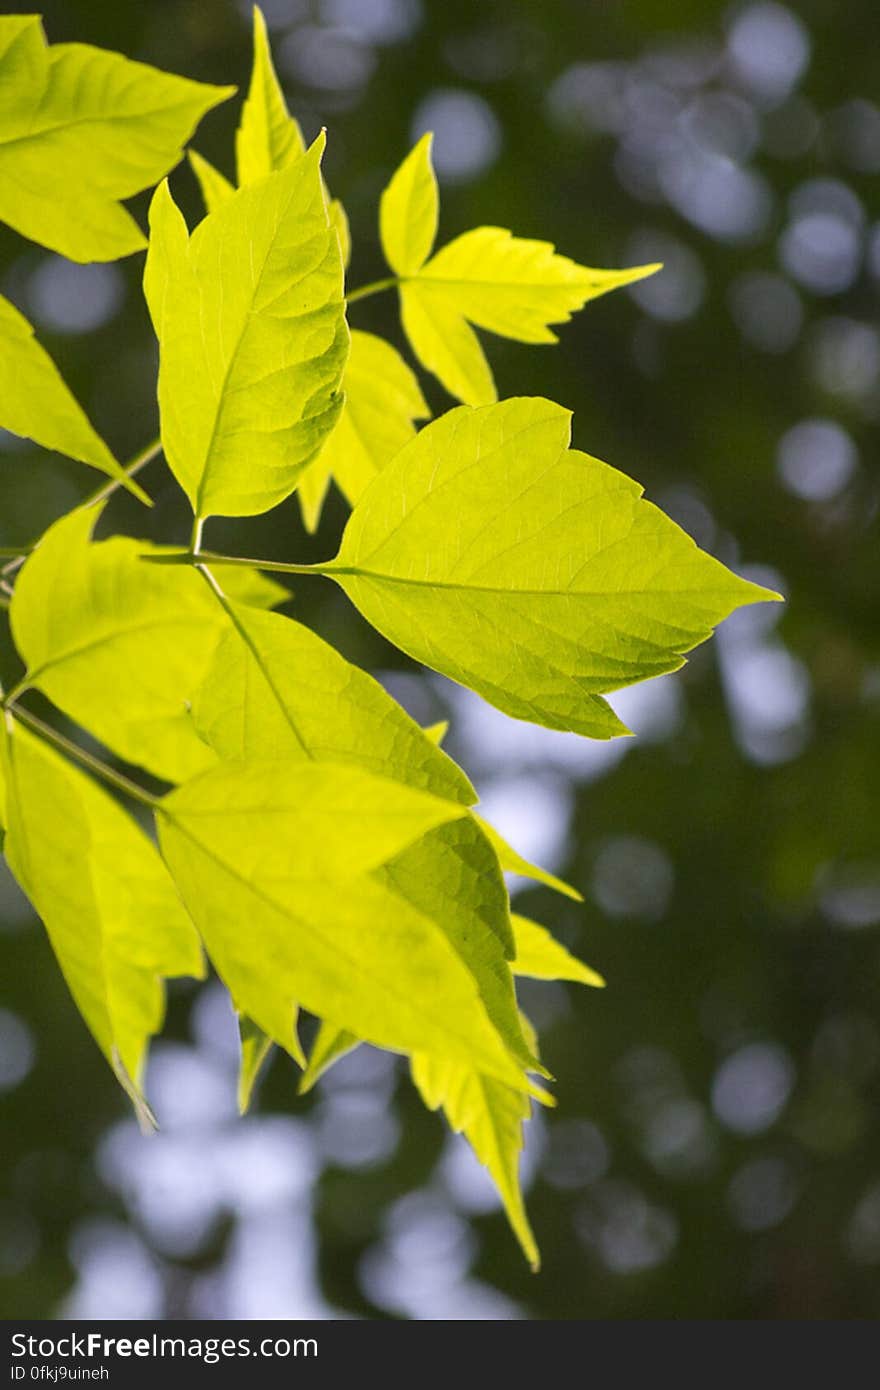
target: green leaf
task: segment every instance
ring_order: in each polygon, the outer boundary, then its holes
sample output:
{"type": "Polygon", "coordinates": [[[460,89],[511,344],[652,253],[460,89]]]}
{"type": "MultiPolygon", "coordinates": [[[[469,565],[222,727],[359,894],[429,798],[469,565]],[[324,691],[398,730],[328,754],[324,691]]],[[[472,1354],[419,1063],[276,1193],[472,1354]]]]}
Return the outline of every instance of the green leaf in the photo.
{"type": "MultiPolygon", "coordinates": [[[[539,1266],[539,1254],[523,1203],[518,1171],[522,1140],[522,1126],[530,1114],[528,1095],[460,1061],[446,1057],[417,1054],[411,1057],[412,1078],[429,1109],[443,1108],[452,1130],[463,1133],[496,1184],[511,1225],[532,1268],[539,1266]]],[[[513,973],[540,979],[563,979],[596,986],[604,985],[603,978],[575,958],[541,926],[514,913],[512,920],[516,944],[513,973]]],[[[334,1062],[358,1045],[358,1036],[322,1021],[300,1087],[301,1094],[310,1089],[334,1062]]],[[[538,1046],[532,1028],[520,1016],[529,1049],[536,1055],[538,1046]]],[[[553,1104],[552,1097],[538,1087],[531,1093],[544,1103],[553,1104]]],[[[458,828],[459,823],[434,834],[458,828]]]]}
{"type": "Polygon", "coordinates": [[[251,82],[236,135],[236,155],[238,183],[243,187],[293,163],[306,149],[299,125],[290,114],[273,65],[265,21],[259,6],[254,6],[254,51],[251,82]]]}
{"type": "Polygon", "coordinates": [[[402,325],[415,355],[425,368],[436,376],[451,395],[471,406],[495,402],[497,395],[493,374],[477,336],[466,320],[450,305],[443,291],[414,279],[401,284],[399,288],[402,325]]]}
{"type": "Polygon", "coordinates": [[[336,424],[342,404],[341,383],[349,345],[343,302],[343,274],[337,237],[329,222],[320,175],[323,136],[293,164],[237,192],[204,218],[191,237],[165,183],[155,192],[150,213],[151,236],[144,287],[160,346],[159,396],[164,454],[198,517],[259,514],[289,496],[336,424]]]}
{"type": "MultiPolygon", "coordinates": [[[[28,670],[26,680],[119,755],[169,781],[184,779],[217,761],[195,730],[189,708],[212,662],[214,648],[229,622],[201,575],[191,570],[144,563],[143,555],[163,552],[145,542],[119,537],[92,544],[88,540],[101,510],[87,507],[67,515],[48,531],[19,574],[9,615],[14,639],[28,670]]],[[[229,588],[243,602],[271,604],[287,594],[278,586],[244,569],[229,588]]]]}
{"type": "Polygon", "coordinates": [[[473,804],[477,796],[466,777],[374,679],[345,660],[334,648],[296,621],[225,600],[231,626],[219,644],[194,705],[195,728],[221,758],[253,759],[279,757],[301,760],[348,762],[465,805],[473,804]]]}
{"type": "Polygon", "coordinates": [[[306,1067],[299,1083],[299,1094],[305,1094],[310,1091],[325,1072],[337,1061],[360,1045],[360,1039],[354,1034],[322,1020],[311,1049],[306,1067]]]}
{"type": "Polygon", "coordinates": [[[36,340],[32,326],[10,302],[0,295],[0,427],[95,468],[121,482],[137,497],[148,504],[150,500],[140,487],[129,479],[104,442],[95,431],[49,356],[36,340]]]}
{"type": "Polygon", "coordinates": [[[641,495],[640,485],[598,460],[569,449],[570,412],[540,398],[521,398],[478,409],[459,407],[425,428],[377,476],[350,517],[337,559],[326,567],[371,624],[412,657],[473,689],[508,714],[550,727],[605,739],[627,731],[601,694],[680,667],[686,652],[709,637],[714,626],[738,606],[777,596],[735,575],[699,549],[683,531],[641,495]]]}
{"type": "Polygon", "coordinates": [[[522,1147],[522,1124],[529,1118],[530,1104],[527,1096],[495,1079],[454,1061],[422,1055],[411,1058],[411,1071],[414,1083],[429,1109],[443,1108],[451,1128],[465,1135],[479,1160],[488,1170],[501,1196],[509,1222],[532,1269],[537,1270],[540,1264],[539,1252],[526,1212],[519,1181],[519,1159],[522,1147]]]}
{"type": "Polygon", "coordinates": [[[351,238],[349,222],[344,206],[339,199],[331,199],[328,208],[328,213],[331,224],[335,230],[337,235],[343,267],[347,270],[349,265],[351,254],[351,238]]]}
{"type": "Polygon", "coordinates": [[[322,450],[301,481],[298,494],[306,528],[313,532],[317,527],[329,482],[333,477],[350,504],[354,505],[379,471],[415,435],[414,421],[431,415],[414,373],[391,345],[371,334],[355,330],[351,334],[351,349],[344,379],[345,403],[337,425],[322,450]]]}
{"type": "MultiPolygon", "coordinates": [[[[273,64],[265,21],[259,7],[254,7],[254,54],[250,87],[236,136],[237,167],[239,187],[255,182],[269,173],[289,166],[305,151],[305,145],[299,124],[289,111],[273,64]]],[[[347,216],[339,199],[330,200],[324,184],[325,193],[328,197],[328,216],[338,238],[343,266],[347,267],[350,256],[350,237],[347,216]]]]}
{"type": "Polygon", "coordinates": [[[438,187],[431,160],[432,134],[427,132],[418,142],[395,173],[380,199],[380,235],[384,254],[390,267],[398,276],[405,277],[416,274],[429,256],[436,237],[439,213],[438,187]]]}
{"type": "Polygon", "coordinates": [[[567,980],[595,987],[603,987],[605,983],[603,977],[570,954],[566,948],[556,941],[546,928],[518,914],[513,914],[512,918],[516,947],[516,955],[512,967],[515,974],[543,980],[567,980]]]}
{"type": "Polygon", "coordinates": [[[205,974],[198,938],[153,843],[106,792],[16,723],[7,738],[5,751],[9,822],[4,851],[10,868],[44,922],[67,984],[95,1040],[134,1100],[142,1105],[140,1087],[148,1041],[161,1027],[164,1013],[163,977],[205,974]]]}
{"type": "Polygon", "coordinates": [[[380,206],[380,232],[385,257],[399,279],[402,324],[415,354],[454,397],[475,407],[497,400],[492,373],[472,324],[505,337],[531,343],[551,343],[557,340],[549,325],[566,321],[589,300],[656,272],[657,264],[616,271],[591,269],[556,253],[551,243],[514,237],[508,230],[491,226],[474,229],[453,240],[428,260],[436,237],[439,207],[429,133],[418,142],[384,191],[380,206]]]}
{"type": "MultiPolygon", "coordinates": [[[[504,961],[501,945],[484,927],[480,898],[469,922],[480,941],[471,948],[459,939],[459,923],[467,908],[462,895],[456,919],[450,924],[415,905],[406,870],[396,860],[435,828],[466,815],[464,808],[352,767],[278,760],[220,765],[170,794],[163,802],[158,823],[163,854],[216,967],[238,1005],[271,1039],[290,1050],[291,1009],[296,1003],[367,1040],[394,1050],[457,1057],[517,1086],[528,1086],[521,1064],[489,1018],[482,996],[500,995],[502,985],[485,977],[504,961]],[[482,978],[476,979],[470,965],[483,950],[482,978]]],[[[439,902],[447,895],[448,856],[425,866],[424,895],[435,881],[439,902]]]]}
{"type": "Polygon", "coordinates": [[[205,158],[193,150],[188,150],[189,163],[196,178],[208,213],[214,212],[235,193],[235,186],[205,158]]]}
{"type": "Polygon", "coordinates": [[[502,870],[514,873],[541,883],[559,893],[578,902],[583,902],[583,895],[574,887],[558,877],[525,859],[502,837],[498,831],[481,817],[475,816],[496,851],[502,870]]]}
{"type": "Polygon", "coordinates": [[[147,244],[138,226],[120,202],[156,182],[179,161],[183,146],[205,113],[234,93],[235,88],[211,86],[170,75],[114,53],[80,44],[47,45],[38,15],[13,15],[0,18],[0,218],[28,238],[76,261],[107,261],[139,251],[147,244]]]}
{"type": "Polygon", "coordinates": [[[564,323],[588,301],[657,272],[661,267],[658,263],[620,270],[604,270],[585,267],[557,253],[551,243],[515,237],[507,229],[485,226],[468,231],[443,247],[419,272],[420,286],[443,294],[446,303],[473,324],[498,335],[533,344],[557,342],[549,324],[564,323]]]}

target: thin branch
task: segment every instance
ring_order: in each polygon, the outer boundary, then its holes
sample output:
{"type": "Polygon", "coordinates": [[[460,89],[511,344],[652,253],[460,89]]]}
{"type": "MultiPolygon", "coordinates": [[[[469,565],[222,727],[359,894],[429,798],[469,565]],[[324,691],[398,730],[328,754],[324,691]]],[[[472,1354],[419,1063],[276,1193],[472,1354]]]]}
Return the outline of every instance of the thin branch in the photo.
{"type": "MultiPolygon", "coordinates": [[[[0,569],[0,574],[5,575],[17,569],[35,549],[38,541],[23,546],[15,547],[0,547],[0,559],[8,561],[0,569]]],[[[123,469],[126,479],[134,478],[141,470],[161,453],[162,448],[160,439],[156,439],[137,454],[123,469]]],[[[78,506],[84,508],[103,502],[124,485],[124,478],[110,478],[110,479],[85,497],[78,506]]]]}

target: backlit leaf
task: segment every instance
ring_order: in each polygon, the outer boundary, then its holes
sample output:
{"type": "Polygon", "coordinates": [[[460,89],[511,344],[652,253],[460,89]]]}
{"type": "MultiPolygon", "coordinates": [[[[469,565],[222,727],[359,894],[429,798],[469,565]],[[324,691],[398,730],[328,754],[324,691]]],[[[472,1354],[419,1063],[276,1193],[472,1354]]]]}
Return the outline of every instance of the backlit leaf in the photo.
{"type": "Polygon", "coordinates": [[[427,133],[418,142],[394,174],[380,201],[380,233],[383,250],[389,265],[398,276],[405,277],[416,274],[429,256],[436,237],[439,213],[439,194],[431,159],[432,133],[427,133]]]}
{"type": "Polygon", "coordinates": [[[657,271],[657,264],[616,271],[590,269],[556,253],[551,243],[515,237],[508,230],[491,226],[476,228],[454,239],[430,258],[438,225],[438,192],[431,160],[431,134],[421,138],[397,171],[382,196],[380,207],[380,233],[386,261],[398,277],[403,328],[417,357],[459,401],[476,406],[496,401],[493,374],[471,325],[526,343],[551,343],[557,340],[549,325],[565,322],[588,301],[657,271]]]}
{"type": "MultiPolygon", "coordinates": [[[[203,578],[194,571],[145,563],[142,556],[162,552],[145,542],[119,537],[91,544],[89,538],[100,511],[90,508],[73,512],[50,528],[19,574],[10,613],[13,636],[28,670],[27,681],[122,757],[170,781],[181,780],[211,765],[217,759],[195,730],[189,709],[212,661],[215,646],[229,622],[203,578]]],[[[287,595],[281,587],[244,569],[229,584],[230,593],[244,602],[270,605],[287,595]]]]}
{"type": "Polygon", "coordinates": [[[265,20],[259,7],[255,6],[253,11],[254,25],[254,51],[251,82],[236,135],[237,174],[239,186],[255,182],[270,173],[288,166],[305,151],[305,145],[299,125],[290,114],[273,65],[265,20]]]}
{"type": "Polygon", "coordinates": [[[204,114],[234,93],[235,88],[210,86],[174,76],[108,51],[81,44],[58,44],[47,46],[39,15],[0,16],[0,218],[25,236],[77,261],[112,260],[144,248],[146,239],[120,201],[153,184],[178,162],[183,146],[204,114]]]}
{"type": "Polygon", "coordinates": [[[478,816],[476,818],[495,849],[502,869],[541,883],[559,893],[576,901],[583,901],[583,895],[574,887],[555,875],[525,859],[502,837],[495,827],[478,816]]]}
{"type": "Polygon", "coordinates": [[[322,1020],[311,1049],[306,1067],[299,1083],[299,1094],[305,1094],[311,1090],[323,1074],[337,1061],[360,1045],[360,1039],[354,1034],[322,1020]]]}
{"type": "Polygon", "coordinates": [[[430,413],[414,373],[392,346],[374,335],[355,330],[351,334],[351,350],[344,378],[345,403],[338,423],[319,455],[303,477],[298,492],[305,525],[310,532],[316,530],[329,481],[333,478],[351,505],[355,504],[375,475],[415,434],[414,421],[428,417],[430,413]]]}
{"type": "Polygon", "coordinates": [[[15,724],[5,743],[8,825],[4,849],[11,870],[43,920],[70,991],[98,1045],[134,1099],[138,1101],[148,1039],[161,1028],[164,1012],[163,977],[204,974],[199,940],[154,845],[113,798],[62,757],[15,724]]]}
{"type": "Polygon", "coordinates": [[[509,1222],[530,1265],[537,1271],[540,1263],[539,1251],[525,1209],[519,1179],[519,1159],[522,1148],[522,1125],[529,1118],[530,1104],[527,1095],[457,1062],[419,1054],[411,1059],[411,1071],[414,1083],[428,1108],[434,1110],[442,1107],[451,1128],[465,1135],[479,1160],[488,1170],[502,1199],[509,1222]]]}
{"type": "Polygon", "coordinates": [[[603,977],[573,956],[551,934],[546,928],[518,914],[513,914],[512,918],[516,947],[516,956],[512,967],[516,975],[545,980],[565,980],[596,987],[603,987],[605,983],[603,977]]]}
{"type": "Polygon", "coordinates": [[[143,501],[150,501],[137,484],[129,480],[107,446],[95,431],[49,356],[36,340],[32,326],[10,302],[0,295],[0,427],[50,449],[87,464],[118,480],[143,501]]]}
{"type": "MultiPolygon", "coordinates": [[[[499,1017],[502,984],[494,977],[504,965],[503,947],[483,923],[483,890],[479,891],[467,928],[477,933],[474,943],[461,940],[460,923],[468,907],[463,897],[453,921],[436,919],[417,901],[434,887],[439,902],[452,890],[449,855],[424,863],[425,881],[417,891],[411,887],[406,852],[436,828],[467,814],[462,807],[353,767],[277,760],[271,762],[223,763],[165,797],[158,823],[163,852],[179,890],[200,931],[212,960],[239,1007],[272,1039],[288,1049],[293,1004],[299,1004],[362,1038],[395,1050],[458,1057],[515,1086],[527,1086],[521,1063],[489,1017],[483,996],[499,1017]],[[480,957],[480,978],[472,972],[480,957]]],[[[527,1051],[520,1035],[514,1042],[520,1055],[527,1051]]]]}
{"type": "Polygon", "coordinates": [[[473,804],[477,796],[466,777],[371,676],[355,667],[318,636],[296,621],[227,600],[226,610],[231,620],[227,633],[219,643],[194,705],[195,728],[221,758],[257,759],[277,756],[300,760],[348,762],[465,805],[473,804]]]}
{"type": "Polygon", "coordinates": [[[336,562],[326,567],[369,621],[410,656],[473,689],[508,714],[550,727],[605,739],[627,731],[601,694],[682,666],[683,654],[710,636],[714,626],[740,605],[777,596],[735,575],[699,549],[679,527],[641,496],[639,484],[598,460],[569,449],[570,417],[565,409],[539,398],[522,398],[479,409],[460,407],[422,430],[375,479],[351,515],[336,562]]]}
{"type": "Polygon", "coordinates": [[[150,212],[151,238],[144,285],[160,347],[159,399],[164,453],[198,517],[258,514],[287,497],[334,427],[342,405],[341,381],[349,346],[343,300],[343,274],[337,235],[330,225],[319,173],[323,137],[288,167],[238,191],[205,217],[190,237],[165,182],[155,193],[150,212]]]}
{"type": "Polygon", "coordinates": [[[196,178],[208,213],[214,212],[235,193],[235,186],[205,158],[193,150],[188,150],[189,163],[196,178]]]}

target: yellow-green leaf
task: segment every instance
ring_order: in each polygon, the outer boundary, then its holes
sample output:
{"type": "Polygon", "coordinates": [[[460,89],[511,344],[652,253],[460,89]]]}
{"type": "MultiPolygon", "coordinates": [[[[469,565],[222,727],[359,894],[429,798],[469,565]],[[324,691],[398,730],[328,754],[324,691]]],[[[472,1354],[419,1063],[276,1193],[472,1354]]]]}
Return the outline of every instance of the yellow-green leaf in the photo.
{"type": "Polygon", "coordinates": [[[481,817],[476,818],[495,849],[502,869],[541,883],[559,893],[576,901],[583,902],[583,895],[574,887],[555,875],[525,859],[504,839],[498,831],[481,817]]]}
{"type": "MultiPolygon", "coordinates": [[[[462,893],[458,913],[449,921],[420,907],[397,860],[435,828],[466,815],[465,808],[350,766],[279,760],[221,764],[165,797],[158,822],[163,854],[213,962],[239,1007],[273,1040],[288,1048],[292,1006],[298,1004],[367,1040],[398,1051],[457,1057],[517,1087],[528,1085],[521,1062],[490,1019],[482,997],[502,988],[485,977],[507,969],[500,941],[486,930],[481,895],[466,925],[480,940],[462,941],[460,927],[468,906],[462,893]],[[478,978],[472,968],[481,951],[478,978]]],[[[423,894],[436,882],[439,902],[450,892],[448,855],[426,864],[423,894]]],[[[526,1051],[520,1034],[516,1050],[526,1051]]],[[[502,1011],[492,996],[493,1013],[502,1011]]]]}
{"type": "Polygon", "coordinates": [[[428,1108],[434,1110],[442,1107],[452,1130],[465,1135],[481,1163],[488,1169],[501,1197],[511,1226],[530,1265],[536,1271],[540,1264],[539,1252],[526,1212],[519,1181],[519,1159],[522,1147],[522,1124],[529,1118],[530,1104],[527,1095],[457,1062],[419,1054],[411,1059],[411,1071],[414,1083],[428,1108]]]}
{"type": "Polygon", "coordinates": [[[238,182],[241,187],[254,182],[270,173],[288,166],[304,152],[305,146],[299,125],[290,114],[273,65],[264,16],[256,5],[253,12],[254,24],[254,44],[251,82],[236,135],[236,154],[238,182]]]}
{"type": "MultiPolygon", "coordinates": [[[[211,664],[215,647],[229,621],[202,577],[193,570],[145,563],[143,555],[161,553],[161,548],[120,536],[93,544],[89,539],[100,510],[88,507],[71,513],[49,529],[19,574],[10,611],[13,638],[28,669],[26,680],[122,757],[170,781],[181,780],[211,765],[217,758],[195,731],[190,708],[211,664]]],[[[246,569],[230,578],[229,592],[242,602],[269,605],[286,596],[285,590],[246,569]]]]}
{"type": "Polygon", "coordinates": [[[188,150],[188,158],[193,172],[196,178],[208,213],[214,212],[235,193],[235,186],[205,158],[193,150],[188,150]]]}
{"type": "Polygon", "coordinates": [[[576,958],[552,936],[546,928],[518,914],[512,914],[512,919],[516,948],[516,955],[512,967],[515,974],[543,980],[566,980],[596,987],[603,987],[605,982],[602,976],[576,958]]]}
{"type": "Polygon", "coordinates": [[[415,434],[414,421],[431,415],[414,374],[397,351],[385,341],[369,333],[355,330],[351,334],[351,349],[344,380],[345,403],[338,424],[300,483],[298,495],[306,529],[316,530],[328,484],[333,477],[350,504],[354,505],[377,473],[415,434]]]}
{"type": "Polygon", "coordinates": [[[337,235],[330,225],[320,175],[323,136],[293,164],[237,192],[204,218],[191,237],[165,183],[156,191],[150,212],[151,238],[144,285],[160,347],[159,400],[164,453],[198,517],[258,514],[289,496],[335,425],[342,405],[341,384],[349,345],[343,302],[343,274],[337,235]]]}
{"type": "Polygon", "coordinates": [[[495,402],[497,395],[493,374],[477,336],[466,320],[451,305],[442,289],[415,278],[400,284],[401,321],[413,351],[422,365],[439,379],[451,395],[467,404],[476,406],[495,402]]]}
{"type": "Polygon", "coordinates": [[[152,843],[118,804],[90,779],[15,723],[6,739],[6,776],[8,787],[8,827],[4,851],[11,870],[43,920],[69,989],[98,1045],[134,1099],[138,1101],[148,1039],[160,1029],[164,1013],[163,977],[204,974],[202,956],[196,932],[152,843]]]}
{"type": "Polygon", "coordinates": [[[337,1061],[360,1045],[360,1039],[354,1034],[322,1020],[312,1046],[304,1072],[299,1083],[299,1094],[305,1094],[311,1090],[323,1074],[337,1061]]]}
{"type": "Polygon", "coordinates": [[[507,229],[485,226],[467,232],[446,245],[418,272],[419,285],[443,292],[445,302],[469,322],[496,334],[528,343],[551,343],[558,340],[548,325],[565,322],[587,302],[610,291],[639,280],[660,270],[659,263],[619,270],[602,270],[585,267],[557,253],[551,243],[515,237],[507,229]]]}
{"type": "Polygon", "coordinates": [[[627,731],[601,694],[680,667],[684,653],[709,637],[714,626],[739,605],[778,597],[728,571],[642,496],[639,484],[598,460],[569,449],[570,413],[546,400],[523,397],[479,409],[460,407],[428,426],[378,474],[350,517],[337,559],[326,567],[369,621],[411,657],[472,688],[508,714],[550,727],[604,739],[627,731]]]}
{"type": "Polygon", "coordinates": [[[328,210],[330,221],[336,232],[339,244],[343,266],[347,271],[351,255],[351,239],[349,221],[344,207],[339,199],[330,199],[328,210]]]}
{"type": "Polygon", "coordinates": [[[321,638],[296,621],[226,600],[225,609],[231,624],[217,647],[193,706],[195,728],[222,759],[282,757],[301,760],[348,762],[469,806],[477,797],[467,778],[372,677],[351,664],[321,638]]]}
{"type": "Polygon", "coordinates": [[[552,243],[515,237],[506,229],[489,226],[477,228],[457,237],[429,258],[436,236],[439,209],[437,187],[431,160],[431,137],[428,133],[411,151],[383,193],[380,208],[380,233],[386,260],[399,279],[402,324],[415,354],[455,398],[475,407],[497,400],[492,372],[472,325],[525,343],[550,343],[557,340],[549,325],[565,322],[589,300],[655,272],[661,267],[655,264],[618,271],[590,269],[556,253],[552,243]]]}
{"type": "Polygon", "coordinates": [[[438,187],[431,160],[432,133],[427,133],[418,142],[395,173],[380,199],[380,236],[385,257],[392,270],[402,278],[419,272],[430,253],[436,237],[439,213],[438,187]]]}
{"type": "Polygon", "coordinates": [[[26,237],[76,261],[111,260],[142,249],[146,243],[138,225],[119,202],[153,184],[178,162],[183,146],[204,114],[231,95],[235,88],[211,86],[174,76],[108,51],[81,44],[58,44],[47,46],[39,15],[0,16],[0,218],[26,237]]]}
{"type": "Polygon", "coordinates": [[[145,493],[129,478],[90,423],[49,356],[36,340],[32,326],[10,302],[0,295],[0,427],[93,467],[121,482],[142,501],[150,502],[145,493]]]}

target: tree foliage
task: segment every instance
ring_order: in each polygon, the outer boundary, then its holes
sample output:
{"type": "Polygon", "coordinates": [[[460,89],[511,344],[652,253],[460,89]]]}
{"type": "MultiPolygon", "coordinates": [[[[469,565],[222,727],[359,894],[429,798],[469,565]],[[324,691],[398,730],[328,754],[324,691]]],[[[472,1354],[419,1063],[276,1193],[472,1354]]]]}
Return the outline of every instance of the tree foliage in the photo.
{"type": "MultiPolygon", "coordinates": [[[[165,180],[152,196],[144,291],[159,345],[160,449],[193,509],[192,545],[186,550],[126,538],[92,539],[101,503],[75,509],[12,560],[7,607],[23,674],[4,698],[2,773],[6,860],[40,914],[81,1015],[146,1122],[150,1113],[141,1089],[148,1039],[162,1027],[163,978],[203,972],[202,946],[241,1016],[241,1108],[273,1043],[304,1067],[303,1088],[360,1040],[407,1055],[421,1096],[466,1135],[495,1180],[526,1257],[539,1260],[518,1186],[518,1154],[531,1100],[550,1104],[534,1031],[517,1007],[515,976],[603,984],[539,925],[511,914],[504,872],[526,873],[577,899],[577,891],[528,863],[473,811],[477,797],[466,775],[375,681],[301,624],[272,610],[288,593],[262,571],[311,572],[336,581],[369,622],[402,650],[518,718],[600,739],[627,732],[604,696],[626,685],[675,668],[738,605],[776,597],[707,556],[622,473],[570,446],[570,413],[544,398],[499,401],[477,329],[537,344],[591,299],[658,269],[594,270],[494,226],[468,231],[434,253],[439,199],[428,136],[408,155],[382,195],[378,225],[392,279],[349,292],[347,219],[321,176],[323,136],[307,149],[275,76],[264,23],[255,11],[253,75],[235,139],[236,184],[190,150],[207,213],[190,232],[165,180]],[[209,551],[202,532],[208,518],[260,515],[298,490],[306,526],[314,529],[331,482],[353,507],[337,556],[319,565],[266,563],[209,551]],[[417,430],[429,414],[415,371],[388,342],[348,326],[348,304],[394,284],[413,355],[462,404],[417,430]],[[116,756],[167,784],[157,795],[35,717],[23,699],[33,688],[116,756]],[[302,1007],[322,1021],[307,1062],[296,1029],[302,1007]],[[150,815],[154,837],[90,773],[150,815]]],[[[46,46],[36,16],[0,18],[0,215],[19,231],[75,259],[106,259],[139,252],[145,239],[120,201],[169,174],[199,117],[230,94],[79,45],[46,46]]],[[[158,444],[123,469],[88,421],[18,309],[0,302],[0,424],[109,475],[99,497],[133,480],[158,444]]]]}

